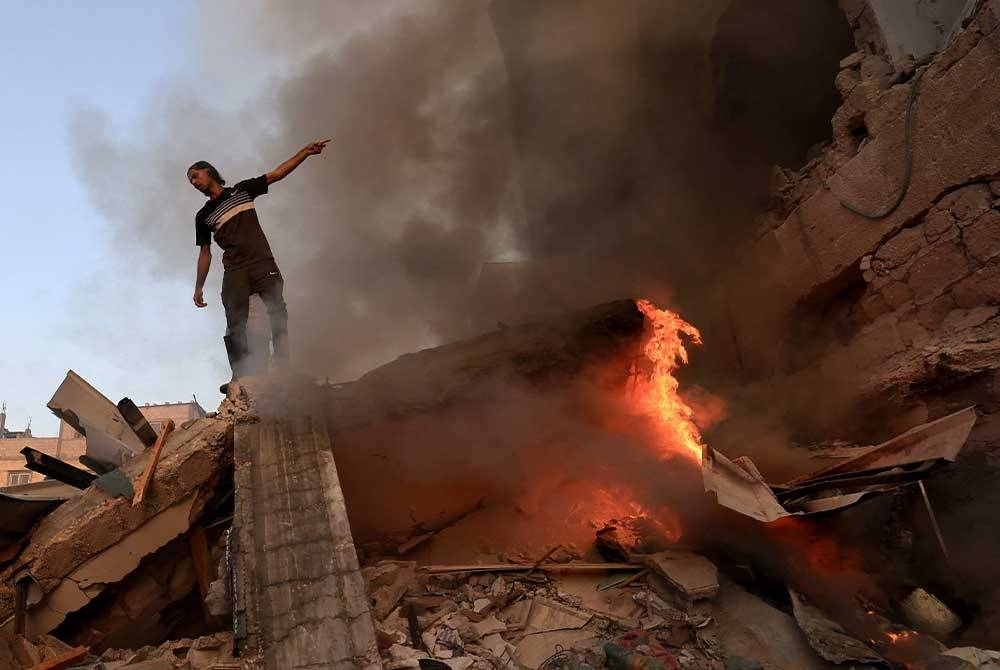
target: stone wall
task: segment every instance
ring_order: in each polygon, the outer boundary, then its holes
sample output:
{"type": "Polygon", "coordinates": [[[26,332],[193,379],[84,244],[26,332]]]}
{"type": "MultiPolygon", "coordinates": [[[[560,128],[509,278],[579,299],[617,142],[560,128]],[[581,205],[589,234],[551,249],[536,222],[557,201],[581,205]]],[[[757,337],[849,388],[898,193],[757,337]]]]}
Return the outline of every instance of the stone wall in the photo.
{"type": "MultiPolygon", "coordinates": [[[[1000,228],[1000,150],[1000,87],[996,86],[1000,62],[1000,1],[986,2],[975,21],[922,71],[911,65],[895,70],[870,34],[857,38],[863,50],[844,59],[837,83],[845,101],[832,120],[832,140],[823,153],[797,173],[776,170],[773,206],[761,219],[757,239],[745,249],[744,260],[718,288],[714,304],[718,322],[708,327],[713,333],[729,333],[734,344],[733,356],[724,364],[745,384],[763,384],[789,398],[792,388],[823,387],[851,401],[887,394],[911,396],[928,387],[968,378],[1000,367],[1000,228]],[[909,95],[919,70],[920,76],[911,121],[912,178],[902,204],[888,216],[874,220],[857,215],[840,204],[843,199],[865,210],[877,210],[892,202],[901,185],[905,162],[905,124],[909,95]]],[[[862,13],[852,18],[860,33],[862,13]]]]}

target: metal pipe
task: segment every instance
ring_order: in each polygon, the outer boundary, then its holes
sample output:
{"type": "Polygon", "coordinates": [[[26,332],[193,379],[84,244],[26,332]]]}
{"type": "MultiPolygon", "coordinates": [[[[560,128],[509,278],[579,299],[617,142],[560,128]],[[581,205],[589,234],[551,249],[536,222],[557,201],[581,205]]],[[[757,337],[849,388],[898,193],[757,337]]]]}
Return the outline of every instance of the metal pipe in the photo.
{"type": "Polygon", "coordinates": [[[950,556],[934,511],[925,488],[923,480],[917,482],[936,537],[940,547],[945,557],[946,561],[950,561],[950,556]]]}

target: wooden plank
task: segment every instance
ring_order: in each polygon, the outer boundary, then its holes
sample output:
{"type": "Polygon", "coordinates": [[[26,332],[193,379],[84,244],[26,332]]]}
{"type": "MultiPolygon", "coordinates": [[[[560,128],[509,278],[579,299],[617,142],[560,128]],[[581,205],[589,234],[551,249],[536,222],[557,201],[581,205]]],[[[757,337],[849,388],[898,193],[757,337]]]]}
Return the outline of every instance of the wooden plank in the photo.
{"type": "Polygon", "coordinates": [[[149,454],[145,469],[133,499],[133,507],[140,505],[144,499],[149,487],[164,445],[167,438],[174,428],[174,423],[171,419],[167,419],[163,426],[155,444],[150,449],[151,453],[149,454]]]}
{"type": "Polygon", "coordinates": [[[211,566],[210,554],[204,528],[200,526],[191,527],[188,538],[199,589],[204,616],[208,622],[213,621],[214,617],[209,610],[206,600],[209,590],[211,566]]]}
{"type": "Polygon", "coordinates": [[[30,670],[62,670],[83,660],[89,654],[89,647],[80,646],[33,666],[30,670]]]}
{"type": "Polygon", "coordinates": [[[561,564],[543,564],[535,566],[504,563],[486,564],[436,565],[423,566],[421,570],[431,574],[455,573],[464,572],[504,572],[508,573],[540,571],[553,572],[593,572],[616,571],[640,571],[646,568],[641,565],[622,563],[571,563],[561,564]]]}

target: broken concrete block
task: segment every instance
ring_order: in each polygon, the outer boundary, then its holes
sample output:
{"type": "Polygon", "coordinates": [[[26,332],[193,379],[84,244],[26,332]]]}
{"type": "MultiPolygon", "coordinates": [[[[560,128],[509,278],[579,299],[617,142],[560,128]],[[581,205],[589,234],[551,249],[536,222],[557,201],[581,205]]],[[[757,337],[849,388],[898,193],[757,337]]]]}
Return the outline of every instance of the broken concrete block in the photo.
{"type": "Polygon", "coordinates": [[[714,564],[703,557],[690,552],[680,551],[666,551],[644,557],[643,564],[651,568],[654,573],[662,577],[688,601],[714,597],[719,589],[717,570],[714,564]]]}
{"type": "Polygon", "coordinates": [[[859,67],[865,58],[865,53],[857,51],[841,59],[839,65],[840,69],[854,68],[859,67]]]}
{"type": "Polygon", "coordinates": [[[994,259],[985,266],[960,282],[953,287],[951,292],[956,304],[960,307],[973,307],[987,303],[993,303],[1000,302],[1000,263],[994,259]]]}
{"type": "Polygon", "coordinates": [[[901,608],[908,622],[917,631],[932,635],[946,636],[961,626],[961,619],[943,603],[934,596],[923,589],[918,587],[902,603],[901,608]]]}
{"type": "Polygon", "coordinates": [[[118,410],[117,406],[77,374],[70,370],[48,404],[50,410],[87,438],[87,456],[103,463],[118,466],[144,451],[145,445],[118,410]]]}
{"type": "Polygon", "coordinates": [[[881,656],[876,653],[867,645],[852,637],[838,624],[830,619],[803,596],[795,591],[789,589],[795,619],[813,649],[827,661],[840,664],[845,662],[876,663],[884,662],[881,656]]]}
{"type": "Polygon", "coordinates": [[[14,640],[12,645],[14,656],[23,667],[30,668],[42,662],[42,657],[39,649],[27,639],[22,636],[17,636],[14,640]]]}
{"type": "Polygon", "coordinates": [[[960,659],[969,664],[973,668],[977,670],[1000,670],[1000,652],[989,650],[985,650],[973,647],[958,647],[942,652],[941,656],[945,656],[960,659]]]}
{"type": "Polygon", "coordinates": [[[490,587],[490,596],[504,596],[508,591],[508,587],[503,577],[504,576],[498,576],[493,582],[490,587]]]}
{"type": "Polygon", "coordinates": [[[505,641],[499,633],[495,633],[484,637],[482,641],[482,646],[490,651],[495,657],[502,658],[506,653],[513,653],[514,647],[505,641]]]}
{"type": "Polygon", "coordinates": [[[876,82],[879,88],[885,88],[893,74],[893,67],[884,57],[872,54],[863,58],[860,64],[861,76],[862,80],[876,82]]]}
{"type": "Polygon", "coordinates": [[[516,658],[522,665],[533,670],[539,667],[556,650],[557,645],[567,649],[579,641],[593,637],[592,631],[584,630],[558,630],[549,632],[526,635],[516,646],[516,658]]]}
{"type": "Polygon", "coordinates": [[[921,228],[905,228],[891,238],[876,251],[874,260],[880,262],[882,268],[891,269],[902,265],[912,258],[918,251],[928,244],[921,228]]]}
{"type": "Polygon", "coordinates": [[[737,585],[727,581],[723,584],[717,597],[713,602],[713,615],[718,625],[719,642],[726,654],[757,660],[771,667],[792,668],[799,670],[825,670],[831,666],[817,655],[805,638],[793,617],[775,608],[737,585]]]}
{"type": "Polygon", "coordinates": [[[445,660],[445,664],[452,670],[467,670],[475,661],[475,659],[469,656],[462,656],[445,660]]]}
{"type": "Polygon", "coordinates": [[[923,230],[926,238],[930,241],[935,241],[950,230],[954,229],[957,222],[955,217],[950,210],[935,207],[925,216],[923,230]]]}
{"type": "Polygon", "coordinates": [[[545,598],[535,598],[532,603],[524,630],[525,635],[559,630],[578,629],[586,625],[593,617],[589,613],[574,609],[552,600],[545,598]]]}
{"type": "Polygon", "coordinates": [[[223,663],[231,663],[236,660],[232,655],[233,633],[225,632],[199,638],[192,642],[185,659],[193,668],[211,668],[223,663]]]}
{"type": "Polygon", "coordinates": [[[228,575],[223,571],[218,579],[212,581],[209,585],[208,591],[205,598],[205,604],[210,615],[218,617],[230,615],[232,611],[232,602],[230,593],[229,580],[228,575]]]}
{"type": "Polygon", "coordinates": [[[494,616],[490,616],[481,621],[470,625],[480,639],[489,635],[497,633],[501,633],[507,630],[507,625],[499,620],[494,616]]]}
{"type": "Polygon", "coordinates": [[[835,87],[844,99],[857,87],[861,80],[860,73],[854,69],[843,69],[835,76],[835,87]]]}
{"type": "Polygon", "coordinates": [[[944,240],[935,244],[911,266],[907,281],[914,294],[917,304],[923,304],[943,293],[949,286],[965,277],[970,271],[969,264],[961,244],[957,241],[944,240]]]}
{"type": "Polygon", "coordinates": [[[951,210],[960,225],[965,225],[990,209],[993,201],[993,195],[988,185],[983,183],[977,183],[960,188],[947,195],[937,204],[937,208],[951,210]]]}
{"type": "Polygon", "coordinates": [[[385,664],[386,670],[398,670],[402,668],[419,668],[419,659],[428,658],[428,654],[424,652],[405,645],[392,645],[388,650],[389,662],[385,664]]]}
{"type": "Polygon", "coordinates": [[[640,624],[643,630],[653,630],[665,624],[666,620],[662,616],[656,615],[652,615],[650,616],[640,618],[640,624]]]}
{"type": "Polygon", "coordinates": [[[976,219],[963,233],[962,239],[968,254],[981,263],[985,263],[1000,254],[1000,211],[990,210],[976,219]]]}
{"type": "Polygon", "coordinates": [[[533,601],[530,599],[525,599],[517,602],[509,606],[502,611],[501,615],[506,622],[511,626],[525,626],[530,612],[533,601]]]}
{"type": "Polygon", "coordinates": [[[385,617],[395,608],[406,591],[414,581],[416,577],[416,563],[392,563],[386,562],[372,568],[363,568],[362,573],[368,581],[370,593],[373,603],[372,613],[376,618],[381,619],[385,617]]]}

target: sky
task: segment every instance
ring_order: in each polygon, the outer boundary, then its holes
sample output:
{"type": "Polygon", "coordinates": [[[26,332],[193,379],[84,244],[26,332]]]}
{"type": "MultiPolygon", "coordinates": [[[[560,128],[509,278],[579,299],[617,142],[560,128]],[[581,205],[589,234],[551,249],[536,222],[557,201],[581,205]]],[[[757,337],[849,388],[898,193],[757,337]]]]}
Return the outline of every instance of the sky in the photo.
{"type": "MultiPolygon", "coordinates": [[[[548,299],[568,307],[635,295],[670,296],[661,276],[665,212],[691,210],[691,191],[683,174],[659,169],[651,180],[648,162],[659,165],[658,153],[635,154],[628,129],[645,104],[631,58],[612,58],[609,79],[630,84],[600,105],[593,103],[547,145],[576,148],[532,156],[532,180],[544,176],[545,202],[533,201],[533,211],[552,213],[527,222],[520,199],[521,168],[509,126],[506,68],[484,0],[432,3],[421,0],[342,1],[219,0],[209,3],[50,0],[24,4],[1,1],[6,9],[0,31],[0,67],[6,87],[0,127],[2,185],[4,334],[0,356],[0,400],[7,403],[8,428],[22,429],[30,417],[35,435],[53,435],[59,424],[44,406],[70,368],[114,401],[126,396],[139,404],[197,400],[209,411],[219,405],[218,385],[231,377],[222,342],[226,322],[220,305],[221,255],[218,247],[204,293],[209,307],[197,310],[192,303],[196,258],[193,217],[205,198],[186,183],[185,168],[198,159],[211,160],[231,183],[267,172],[310,141],[332,137],[332,145],[255,204],[285,280],[293,366],[301,372],[345,382],[406,352],[477,334],[471,318],[490,314],[475,295],[484,262],[518,259],[553,271],[532,281],[562,287],[548,299]],[[589,142],[570,141],[584,131],[589,142]]],[[[589,57],[607,60],[605,40],[595,39],[589,57]]],[[[598,14],[583,22],[601,36],[605,24],[598,14]]],[[[626,38],[611,53],[632,54],[626,38]]],[[[681,128],[669,115],[657,127],[681,128]]]]}
{"type": "MultiPolygon", "coordinates": [[[[5,150],[0,166],[0,223],[3,241],[2,280],[4,323],[0,361],[0,400],[7,404],[8,428],[22,429],[30,417],[35,435],[54,435],[58,424],[45,405],[69,368],[78,372],[114,401],[126,395],[139,403],[190,401],[193,394],[210,411],[221,398],[217,389],[226,372],[218,304],[197,312],[191,301],[196,251],[191,241],[191,282],[161,282],[141,269],[145,259],[125,257],[120,248],[111,246],[109,229],[92,190],[81,182],[82,166],[73,149],[82,116],[98,116],[109,132],[132,132],[142,127],[150,99],[172,86],[182,87],[197,77],[200,68],[198,20],[192,2],[63,1],[49,0],[29,3],[3,2],[5,20],[0,23],[0,71],[5,90],[0,111],[0,144],[5,150]],[[113,315],[115,337],[90,326],[113,315]],[[177,353],[203,359],[200,365],[177,365],[177,353]]],[[[191,221],[178,222],[178,237],[193,235],[191,221]]],[[[198,192],[191,190],[191,215],[202,204],[198,192]]],[[[143,221],[135,221],[135,235],[142,235],[143,221]]],[[[107,193],[108,198],[126,197],[124,193],[107,193]]]]}
{"type": "Polygon", "coordinates": [[[219,298],[222,274],[219,248],[204,291],[209,307],[197,310],[192,302],[196,257],[193,217],[205,198],[186,183],[185,167],[202,158],[217,164],[230,183],[270,170],[309,141],[334,136],[334,146],[256,204],[286,282],[294,363],[300,370],[344,382],[407,351],[439,344],[484,259],[493,261],[499,244],[479,228],[499,217],[490,207],[507,200],[509,149],[507,134],[496,132],[499,54],[481,0],[467,11],[460,5],[381,0],[379,4],[301,0],[293,6],[271,0],[222,0],[212,3],[49,0],[27,4],[4,2],[5,20],[0,27],[0,67],[6,87],[0,120],[4,198],[0,202],[5,248],[2,277],[6,324],[0,357],[0,400],[7,404],[7,428],[22,429],[30,419],[34,435],[54,435],[59,425],[45,405],[71,368],[113,401],[126,396],[140,404],[187,401],[194,396],[210,412],[220,403],[219,385],[231,377],[222,340],[226,324],[219,298]]]}

